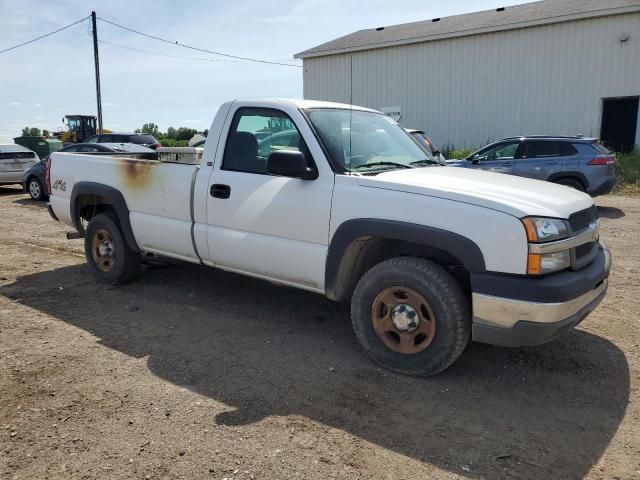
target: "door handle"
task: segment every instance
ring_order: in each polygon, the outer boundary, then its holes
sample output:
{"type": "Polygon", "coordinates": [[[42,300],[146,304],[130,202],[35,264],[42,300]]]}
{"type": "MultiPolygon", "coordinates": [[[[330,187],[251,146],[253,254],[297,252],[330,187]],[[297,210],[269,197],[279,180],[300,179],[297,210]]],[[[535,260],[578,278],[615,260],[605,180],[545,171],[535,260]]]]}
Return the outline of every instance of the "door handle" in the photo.
{"type": "Polygon", "coordinates": [[[231,190],[229,185],[219,184],[213,184],[210,189],[210,193],[212,197],[224,199],[228,199],[230,196],[230,192],[231,190]]]}

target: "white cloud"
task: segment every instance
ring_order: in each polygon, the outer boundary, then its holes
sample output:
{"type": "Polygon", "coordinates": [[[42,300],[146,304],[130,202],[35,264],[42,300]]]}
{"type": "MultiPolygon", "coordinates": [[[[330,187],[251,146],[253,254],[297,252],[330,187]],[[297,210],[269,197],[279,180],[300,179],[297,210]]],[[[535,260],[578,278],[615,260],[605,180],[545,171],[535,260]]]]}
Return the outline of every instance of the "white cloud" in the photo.
{"type": "Polygon", "coordinates": [[[202,121],[198,119],[186,119],[188,120],[184,120],[184,123],[188,124],[201,123],[202,121]]]}
{"type": "Polygon", "coordinates": [[[10,106],[20,106],[21,104],[20,102],[14,101],[7,104],[10,106]]]}
{"type": "Polygon", "coordinates": [[[35,119],[39,120],[43,120],[43,117],[41,116],[36,116],[35,119]]]}
{"type": "Polygon", "coordinates": [[[41,107],[44,106],[40,103],[36,103],[34,104],[33,105],[33,106],[37,107],[41,107]]]}
{"type": "Polygon", "coordinates": [[[117,106],[118,104],[119,103],[109,102],[102,102],[102,105],[105,106],[117,106]]]}

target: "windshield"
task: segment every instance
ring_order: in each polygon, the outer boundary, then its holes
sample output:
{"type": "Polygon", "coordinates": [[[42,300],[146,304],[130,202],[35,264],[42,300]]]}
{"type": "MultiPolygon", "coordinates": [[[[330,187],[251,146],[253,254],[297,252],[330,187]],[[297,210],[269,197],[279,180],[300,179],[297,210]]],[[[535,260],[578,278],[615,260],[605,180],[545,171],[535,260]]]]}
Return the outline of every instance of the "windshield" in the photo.
{"type": "Polygon", "coordinates": [[[335,165],[346,171],[355,172],[367,172],[400,168],[412,168],[438,164],[431,155],[420,148],[403,129],[391,118],[382,114],[357,110],[331,109],[309,109],[308,116],[320,139],[335,165]]]}

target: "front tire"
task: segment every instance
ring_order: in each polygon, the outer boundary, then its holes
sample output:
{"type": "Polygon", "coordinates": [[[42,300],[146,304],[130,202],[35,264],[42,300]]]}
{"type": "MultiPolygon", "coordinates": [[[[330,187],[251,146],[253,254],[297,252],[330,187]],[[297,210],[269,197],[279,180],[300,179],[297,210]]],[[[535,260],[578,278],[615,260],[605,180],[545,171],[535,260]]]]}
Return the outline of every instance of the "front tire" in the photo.
{"type": "Polygon", "coordinates": [[[129,247],[123,236],[119,226],[111,216],[103,213],[93,217],[86,228],[85,237],[85,255],[89,266],[94,276],[98,282],[113,285],[125,283],[134,278],[139,271],[140,255],[129,247]]]}
{"type": "Polygon", "coordinates": [[[366,353],[377,363],[387,369],[404,374],[416,376],[430,376],[441,372],[455,362],[469,342],[471,326],[469,302],[457,281],[440,266],[428,260],[412,257],[400,257],[385,261],[373,267],[358,282],[351,303],[352,322],[356,336],[366,353]]]}
{"type": "Polygon", "coordinates": [[[27,183],[27,191],[32,199],[36,201],[42,201],[46,199],[46,194],[43,186],[41,181],[36,177],[30,177],[27,183]]]}

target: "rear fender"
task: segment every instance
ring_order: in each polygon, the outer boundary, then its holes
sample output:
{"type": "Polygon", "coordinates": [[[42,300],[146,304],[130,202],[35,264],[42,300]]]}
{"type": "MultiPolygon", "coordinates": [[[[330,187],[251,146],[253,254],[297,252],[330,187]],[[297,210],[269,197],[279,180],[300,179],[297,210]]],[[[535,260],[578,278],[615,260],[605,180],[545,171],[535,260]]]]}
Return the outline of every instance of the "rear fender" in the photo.
{"type": "Polygon", "coordinates": [[[70,200],[71,216],[74,226],[80,233],[83,229],[80,215],[83,204],[83,198],[89,196],[96,207],[103,205],[110,205],[115,212],[124,237],[130,248],[135,252],[139,252],[139,248],[136,241],[131,227],[128,207],[124,198],[121,192],[114,188],[106,185],[94,182],[79,182],[74,185],[70,200]]]}

